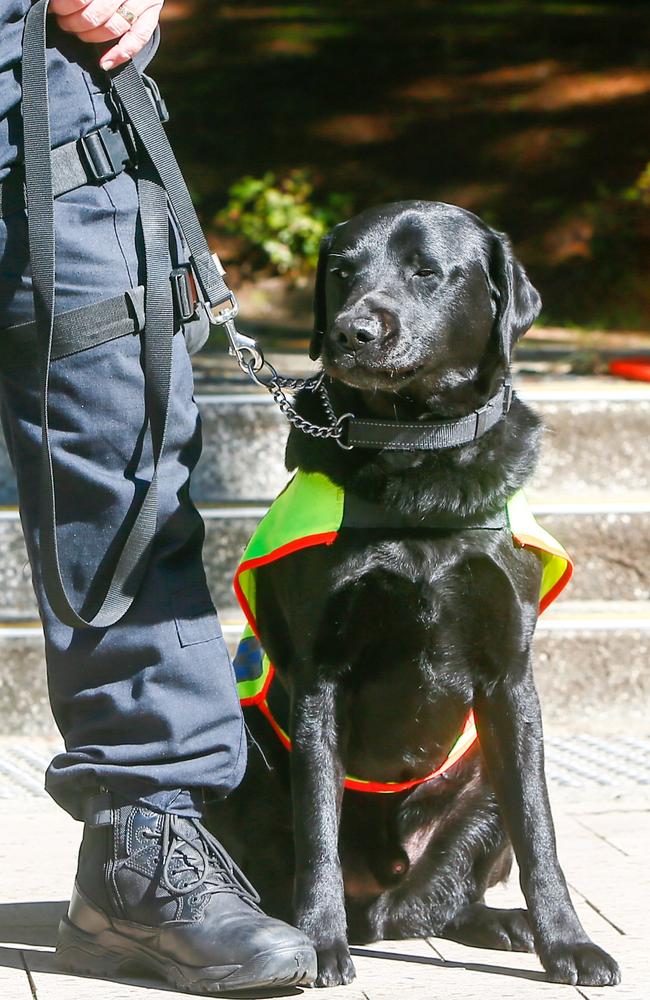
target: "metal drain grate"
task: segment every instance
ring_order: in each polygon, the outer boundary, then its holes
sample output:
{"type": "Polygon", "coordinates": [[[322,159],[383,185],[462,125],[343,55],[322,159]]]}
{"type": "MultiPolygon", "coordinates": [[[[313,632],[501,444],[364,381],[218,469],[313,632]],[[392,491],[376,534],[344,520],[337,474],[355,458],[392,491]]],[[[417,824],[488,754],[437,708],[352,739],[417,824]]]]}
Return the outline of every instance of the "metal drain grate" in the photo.
{"type": "MultiPolygon", "coordinates": [[[[608,788],[618,791],[650,786],[650,739],[627,737],[616,737],[605,739],[583,735],[568,739],[547,737],[545,742],[547,778],[551,786],[585,791],[608,788]]],[[[41,741],[30,741],[23,737],[11,742],[7,739],[0,741],[0,800],[44,797],[43,776],[51,758],[60,748],[57,744],[41,741]]]]}
{"type": "Polygon", "coordinates": [[[650,739],[627,737],[618,737],[603,739],[591,736],[577,736],[570,739],[548,737],[545,741],[546,771],[549,783],[564,787],[589,789],[608,787],[650,786],[650,739]]]}
{"type": "Polygon", "coordinates": [[[43,785],[45,771],[54,752],[59,749],[55,744],[50,748],[43,747],[41,740],[39,749],[34,749],[26,739],[22,738],[10,744],[5,740],[0,747],[0,799],[11,799],[29,797],[46,797],[43,785]]]}

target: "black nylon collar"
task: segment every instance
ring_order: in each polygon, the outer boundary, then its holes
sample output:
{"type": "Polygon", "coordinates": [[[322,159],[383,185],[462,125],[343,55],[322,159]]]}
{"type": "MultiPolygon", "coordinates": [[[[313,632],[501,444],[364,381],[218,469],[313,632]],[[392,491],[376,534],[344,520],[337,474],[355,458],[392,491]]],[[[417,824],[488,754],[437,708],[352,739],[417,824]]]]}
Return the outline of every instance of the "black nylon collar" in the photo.
{"type": "Polygon", "coordinates": [[[360,418],[350,415],[339,419],[347,419],[344,432],[338,442],[344,449],[351,449],[356,447],[405,451],[434,450],[458,446],[476,440],[498,423],[509,411],[513,396],[512,383],[507,379],[496,394],[481,407],[470,414],[455,420],[413,422],[360,418]]]}

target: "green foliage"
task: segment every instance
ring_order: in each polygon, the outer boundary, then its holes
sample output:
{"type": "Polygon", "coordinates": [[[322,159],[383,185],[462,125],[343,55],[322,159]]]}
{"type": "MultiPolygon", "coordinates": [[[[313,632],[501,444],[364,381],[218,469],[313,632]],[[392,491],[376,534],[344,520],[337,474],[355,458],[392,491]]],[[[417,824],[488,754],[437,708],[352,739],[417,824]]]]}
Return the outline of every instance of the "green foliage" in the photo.
{"type": "Polygon", "coordinates": [[[307,171],[295,169],[281,179],[270,171],[260,178],[244,176],[230,187],[228,203],[215,220],[228,231],[244,237],[254,252],[260,255],[264,264],[268,264],[278,273],[295,275],[313,270],[316,266],[320,241],[333,225],[347,217],[352,212],[351,199],[346,195],[330,194],[321,200],[317,199],[312,178],[307,171]]]}
{"type": "Polygon", "coordinates": [[[628,201],[639,202],[646,207],[650,206],[650,162],[649,162],[634,183],[623,192],[623,198],[628,201]]]}

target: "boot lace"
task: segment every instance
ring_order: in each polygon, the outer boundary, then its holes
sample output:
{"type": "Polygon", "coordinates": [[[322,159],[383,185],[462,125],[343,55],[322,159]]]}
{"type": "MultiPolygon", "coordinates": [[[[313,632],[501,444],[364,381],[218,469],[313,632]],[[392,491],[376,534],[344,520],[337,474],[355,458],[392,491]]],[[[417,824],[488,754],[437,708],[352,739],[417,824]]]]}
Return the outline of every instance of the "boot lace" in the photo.
{"type": "Polygon", "coordinates": [[[182,818],[167,812],[163,818],[162,836],[155,831],[143,831],[148,839],[161,839],[162,865],[160,884],[173,897],[184,897],[194,893],[196,900],[221,892],[233,893],[259,911],[260,898],[253,886],[217,839],[196,819],[182,818]]]}

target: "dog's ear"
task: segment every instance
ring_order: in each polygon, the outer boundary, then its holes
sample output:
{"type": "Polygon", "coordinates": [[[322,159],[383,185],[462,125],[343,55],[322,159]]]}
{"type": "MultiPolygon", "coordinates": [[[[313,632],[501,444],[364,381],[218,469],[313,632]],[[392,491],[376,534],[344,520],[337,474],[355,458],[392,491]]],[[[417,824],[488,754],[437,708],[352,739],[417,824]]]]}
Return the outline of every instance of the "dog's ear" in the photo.
{"type": "Polygon", "coordinates": [[[329,233],[321,240],[317,267],[314,296],[314,328],[309,351],[309,355],[312,360],[316,360],[321,356],[323,338],[325,334],[327,322],[326,293],[326,276],[328,257],[333,238],[333,233],[329,233]]]}
{"type": "Polygon", "coordinates": [[[541,308],[541,297],[530,281],[523,267],[513,254],[509,239],[505,234],[494,232],[488,284],[496,305],[495,331],[505,362],[509,362],[516,341],[528,330],[539,315],[541,308]]]}

